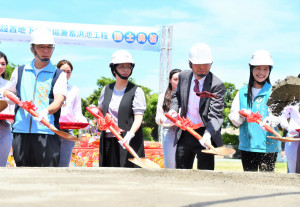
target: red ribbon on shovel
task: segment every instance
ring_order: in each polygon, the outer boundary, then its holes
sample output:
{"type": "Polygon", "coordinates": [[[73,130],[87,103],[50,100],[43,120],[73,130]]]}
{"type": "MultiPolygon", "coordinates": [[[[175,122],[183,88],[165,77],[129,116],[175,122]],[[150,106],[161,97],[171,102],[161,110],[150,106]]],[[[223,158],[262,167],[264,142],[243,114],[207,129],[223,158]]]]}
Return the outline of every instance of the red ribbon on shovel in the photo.
{"type": "MultiPolygon", "coordinates": [[[[250,123],[250,122],[254,122],[258,124],[261,124],[262,122],[261,118],[263,117],[259,114],[259,112],[256,113],[252,112],[249,114],[244,111],[245,110],[240,110],[239,113],[241,115],[245,117],[246,117],[246,121],[250,123]]],[[[282,139],[282,137],[273,127],[269,126],[266,124],[263,125],[263,126],[266,130],[275,135],[274,139],[278,140],[281,139],[282,139]]]]}
{"type": "Polygon", "coordinates": [[[100,130],[105,130],[109,129],[119,141],[121,141],[126,149],[134,158],[128,160],[135,164],[143,168],[160,168],[160,166],[146,158],[140,158],[128,143],[124,143],[123,140],[122,136],[120,134],[123,130],[118,127],[115,123],[113,117],[109,114],[107,113],[105,117],[103,115],[99,109],[97,107],[93,106],[88,106],[90,107],[86,107],[87,111],[93,115],[94,117],[98,119],[99,127],[100,130]]]}
{"type": "MultiPolygon", "coordinates": [[[[33,103],[32,101],[27,101],[23,102],[17,98],[11,95],[12,94],[7,94],[7,97],[29,113],[34,117],[39,117],[39,115],[36,111],[37,109],[33,103]]],[[[71,141],[81,141],[77,137],[67,133],[59,130],[49,122],[44,119],[42,119],[41,122],[51,130],[51,131],[65,139],[71,141]]]]}
{"type": "Polygon", "coordinates": [[[203,97],[208,98],[216,98],[218,97],[214,94],[206,91],[201,91],[203,92],[195,92],[197,93],[195,94],[201,98],[205,98],[203,97]]]}
{"type": "MultiPolygon", "coordinates": [[[[166,113],[165,116],[173,122],[177,126],[184,130],[188,131],[191,134],[196,138],[199,140],[202,140],[203,138],[202,136],[195,131],[193,127],[195,127],[199,128],[202,124],[193,124],[189,119],[181,118],[179,114],[177,114],[177,118],[172,117],[171,115],[166,113]],[[185,124],[183,120],[189,120],[189,123],[192,123],[192,127],[186,125],[185,124]]],[[[216,148],[214,147],[210,144],[206,142],[205,141],[205,145],[211,150],[202,150],[202,152],[212,154],[220,155],[224,156],[234,154],[235,152],[235,150],[234,149],[230,149],[223,147],[216,148]]]]}

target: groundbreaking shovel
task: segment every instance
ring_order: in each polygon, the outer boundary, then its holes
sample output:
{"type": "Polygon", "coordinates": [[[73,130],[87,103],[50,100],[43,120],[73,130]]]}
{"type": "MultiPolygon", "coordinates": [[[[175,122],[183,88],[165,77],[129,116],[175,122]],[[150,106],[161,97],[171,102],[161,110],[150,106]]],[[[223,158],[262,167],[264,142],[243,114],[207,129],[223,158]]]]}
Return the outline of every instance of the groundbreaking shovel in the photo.
{"type": "MultiPolygon", "coordinates": [[[[51,130],[51,131],[65,139],[71,141],[81,141],[77,137],[69,134],[63,131],[58,130],[57,128],[44,119],[42,119],[41,122],[51,130]]],[[[26,102],[23,102],[21,101],[17,98],[9,94],[7,94],[7,97],[18,105],[22,108],[28,112],[34,117],[39,117],[39,115],[35,110],[30,107],[29,108],[25,107],[24,108],[24,103],[28,103],[26,102]]],[[[31,102],[27,102],[29,103],[31,102]]]]}
{"type": "Polygon", "coordinates": [[[281,137],[267,136],[269,138],[283,142],[295,142],[300,141],[300,138],[286,137],[281,137]]]}
{"type": "MultiPolygon", "coordinates": [[[[202,150],[202,152],[210,154],[220,155],[225,156],[234,154],[236,151],[233,149],[226,148],[224,147],[220,147],[216,148],[214,147],[210,144],[206,142],[205,141],[205,145],[210,149],[208,150],[202,150]]],[[[188,126],[186,126],[186,130],[196,138],[199,140],[202,140],[203,138],[202,136],[198,134],[195,130],[188,126]]],[[[168,114],[166,114],[164,115],[172,121],[172,122],[177,123],[175,122],[180,121],[174,118],[168,114]]]]}
{"type": "MultiPolygon", "coordinates": [[[[134,158],[129,158],[128,160],[133,163],[141,167],[142,168],[160,168],[160,166],[152,161],[146,158],[140,158],[136,153],[130,146],[128,143],[124,143],[123,140],[122,136],[120,134],[117,130],[117,126],[113,126],[113,124],[109,124],[108,127],[108,128],[115,136],[119,141],[121,141],[126,149],[134,158]]],[[[93,115],[93,116],[99,120],[101,120],[101,123],[105,123],[105,119],[103,115],[99,109],[99,114],[97,114],[92,111],[92,107],[86,107],[87,111],[93,115]]]]}
{"type": "MultiPolygon", "coordinates": [[[[258,124],[262,123],[262,119],[261,121],[262,116],[258,113],[260,112],[255,113],[253,112],[252,111],[250,115],[246,113],[245,112],[244,110],[240,110],[239,113],[241,115],[245,117],[247,117],[247,122],[256,122],[258,124]]],[[[278,140],[278,138],[282,138],[282,137],[273,127],[269,126],[266,124],[264,124],[264,128],[271,133],[276,136],[276,139],[271,136],[272,137],[268,137],[272,139],[278,140]]]]}
{"type": "Polygon", "coordinates": [[[5,109],[6,109],[8,105],[6,101],[4,100],[0,100],[0,112],[1,112],[5,109]]]}

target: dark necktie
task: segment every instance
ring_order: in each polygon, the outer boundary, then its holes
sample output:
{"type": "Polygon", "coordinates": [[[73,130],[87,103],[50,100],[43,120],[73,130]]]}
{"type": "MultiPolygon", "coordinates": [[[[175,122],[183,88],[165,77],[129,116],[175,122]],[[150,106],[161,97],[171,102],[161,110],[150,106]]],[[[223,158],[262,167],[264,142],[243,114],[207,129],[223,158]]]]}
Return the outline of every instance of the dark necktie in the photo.
{"type": "Polygon", "coordinates": [[[199,83],[197,79],[196,80],[195,78],[194,83],[195,81],[194,92],[196,92],[196,94],[200,92],[199,89],[199,83]]]}

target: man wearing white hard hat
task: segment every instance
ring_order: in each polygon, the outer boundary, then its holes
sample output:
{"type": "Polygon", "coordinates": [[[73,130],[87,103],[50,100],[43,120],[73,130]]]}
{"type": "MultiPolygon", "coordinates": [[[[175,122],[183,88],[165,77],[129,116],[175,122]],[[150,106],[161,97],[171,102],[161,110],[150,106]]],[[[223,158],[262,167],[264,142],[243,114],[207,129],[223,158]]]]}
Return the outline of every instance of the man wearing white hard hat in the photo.
{"type": "MultiPolygon", "coordinates": [[[[98,102],[98,107],[102,112],[104,116],[108,113],[113,117],[117,126],[125,131],[121,134],[124,139],[123,141],[129,144],[140,157],[145,157],[142,127],[143,116],[146,109],[146,102],[144,93],[142,89],[128,80],[132,73],[135,65],[135,63],[130,53],[125,50],[118,50],[112,54],[111,60],[109,66],[113,75],[117,81],[113,83],[105,86],[102,90],[98,102]]],[[[99,167],[138,167],[128,160],[128,158],[132,158],[131,154],[125,149],[122,142],[118,142],[118,139],[108,130],[101,133],[99,155],[99,167]]]]}
{"type": "Polygon", "coordinates": [[[176,93],[173,97],[169,113],[172,114],[175,110],[177,113],[181,107],[180,116],[188,118],[195,124],[202,123],[204,127],[202,127],[196,130],[203,138],[200,142],[187,131],[182,131],[179,127],[176,133],[174,146],[177,144],[176,155],[176,168],[187,169],[192,169],[195,155],[197,155],[198,162],[197,169],[214,170],[214,155],[202,153],[201,151],[207,147],[204,142],[210,143],[216,147],[223,146],[222,138],[220,132],[223,121],[222,111],[224,107],[224,100],[225,88],[224,83],[211,72],[210,69],[213,62],[213,59],[210,47],[204,43],[197,43],[191,47],[189,58],[189,65],[192,70],[188,70],[182,71],[179,75],[179,80],[176,93]],[[206,91],[216,96],[216,98],[210,97],[200,97],[198,93],[206,91]]]}
{"type": "Polygon", "coordinates": [[[5,95],[10,94],[17,97],[23,101],[32,101],[37,108],[37,112],[40,116],[35,120],[30,114],[19,106],[16,107],[15,121],[12,127],[13,137],[13,154],[17,166],[40,167],[54,167],[58,166],[60,153],[60,137],[54,133],[40,122],[43,118],[47,120],[53,125],[59,129],[59,124],[60,110],[67,92],[67,81],[65,73],[55,67],[50,60],[53,53],[55,44],[53,35],[48,29],[38,28],[32,32],[31,36],[30,49],[34,56],[32,61],[24,65],[18,67],[13,71],[8,88],[5,92],[5,95]]]}
{"type": "Polygon", "coordinates": [[[256,50],[253,54],[249,63],[250,75],[248,85],[244,86],[239,90],[234,99],[231,107],[231,111],[229,115],[229,118],[234,125],[239,128],[240,132],[239,137],[239,149],[241,154],[241,158],[244,171],[262,171],[273,172],[275,168],[275,164],[278,152],[282,149],[279,141],[267,138],[267,137],[272,135],[268,132],[267,132],[264,126],[266,124],[270,126],[275,127],[277,124],[270,119],[271,115],[268,108],[267,103],[272,90],[272,87],[270,83],[270,74],[273,67],[273,61],[269,52],[265,50],[256,50]],[[249,114],[258,112],[262,116],[263,122],[259,125],[256,123],[247,122],[246,118],[239,114],[240,109],[249,114]]]}

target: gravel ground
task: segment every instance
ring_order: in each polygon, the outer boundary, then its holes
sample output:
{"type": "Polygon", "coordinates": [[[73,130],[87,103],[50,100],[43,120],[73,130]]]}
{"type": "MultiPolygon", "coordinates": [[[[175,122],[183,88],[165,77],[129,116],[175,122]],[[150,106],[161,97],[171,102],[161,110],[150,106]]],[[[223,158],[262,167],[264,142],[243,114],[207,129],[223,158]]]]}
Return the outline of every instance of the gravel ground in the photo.
{"type": "Polygon", "coordinates": [[[140,169],[98,168],[0,168],[0,206],[29,206],[73,206],[159,206],[212,206],[216,207],[223,206],[238,207],[249,206],[278,207],[276,206],[300,207],[300,174],[264,173],[225,172],[190,170],[180,170],[158,169],[154,170],[140,169]]]}

